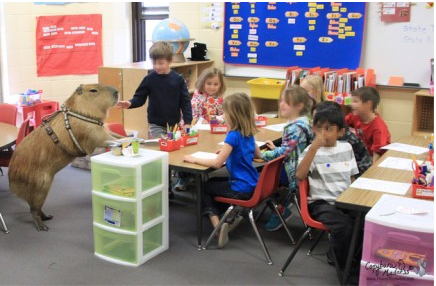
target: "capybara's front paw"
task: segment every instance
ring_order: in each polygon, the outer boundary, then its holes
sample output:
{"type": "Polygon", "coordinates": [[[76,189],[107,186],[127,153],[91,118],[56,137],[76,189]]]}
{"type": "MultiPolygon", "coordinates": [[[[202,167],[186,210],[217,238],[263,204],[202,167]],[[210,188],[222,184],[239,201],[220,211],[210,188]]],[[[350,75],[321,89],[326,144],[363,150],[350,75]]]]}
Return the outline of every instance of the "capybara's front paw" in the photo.
{"type": "Polygon", "coordinates": [[[43,212],[41,210],[41,216],[40,214],[42,221],[50,220],[54,217],[51,215],[47,215],[43,212]]]}

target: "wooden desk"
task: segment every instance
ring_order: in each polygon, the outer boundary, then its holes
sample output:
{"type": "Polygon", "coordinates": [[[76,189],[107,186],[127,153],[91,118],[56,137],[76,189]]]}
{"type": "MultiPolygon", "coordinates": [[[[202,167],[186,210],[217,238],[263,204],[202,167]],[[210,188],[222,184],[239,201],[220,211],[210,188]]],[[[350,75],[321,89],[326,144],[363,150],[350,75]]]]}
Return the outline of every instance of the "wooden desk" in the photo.
{"type": "MultiPolygon", "coordinates": [[[[363,211],[364,212],[368,212],[381,197],[384,193],[382,192],[367,190],[353,188],[349,188],[339,196],[336,201],[336,206],[346,209],[363,211]]],[[[378,161],[361,176],[363,178],[367,178],[391,181],[396,182],[409,183],[413,176],[412,171],[383,168],[377,166],[383,162],[385,158],[389,157],[410,158],[410,154],[392,150],[388,150],[378,161]]],[[[429,141],[423,137],[411,136],[401,138],[398,142],[422,147],[427,147],[429,141]]],[[[429,153],[424,153],[415,157],[419,160],[425,160],[429,153]]],[[[405,197],[412,197],[411,187],[406,194],[405,197]]]]}
{"type": "MultiPolygon", "coordinates": [[[[346,285],[349,275],[354,252],[356,248],[357,238],[359,234],[359,228],[363,223],[364,216],[378,201],[384,193],[376,191],[352,188],[350,187],[341,194],[336,200],[335,205],[341,209],[356,211],[358,212],[354,226],[351,242],[343,278],[343,284],[346,285]]],[[[410,158],[410,154],[392,150],[388,150],[378,161],[361,176],[363,178],[368,178],[405,183],[409,183],[413,176],[413,171],[401,170],[378,167],[379,164],[383,162],[385,158],[389,157],[410,158]]],[[[408,136],[401,138],[398,142],[401,143],[423,147],[427,146],[429,141],[423,137],[408,136]]],[[[424,160],[428,157],[428,152],[415,156],[419,160],[424,160]]],[[[404,197],[412,197],[412,191],[410,187],[404,197]]]]}
{"type": "MultiPolygon", "coordinates": [[[[213,153],[221,147],[218,143],[223,142],[227,134],[211,134],[210,131],[200,130],[198,144],[187,146],[175,151],[169,152],[169,168],[172,170],[190,173],[194,175],[195,179],[197,198],[196,214],[197,218],[197,230],[198,248],[201,249],[202,239],[202,220],[201,205],[203,190],[203,180],[206,178],[207,174],[215,170],[215,169],[200,165],[183,162],[183,158],[185,155],[189,155],[198,151],[209,152],[213,153]]],[[[282,136],[282,132],[276,132],[263,128],[259,128],[259,132],[255,136],[255,140],[258,141],[274,140],[279,138],[282,136]]],[[[286,119],[281,118],[279,119],[268,119],[268,125],[286,122],[286,119]]],[[[153,145],[147,144],[140,147],[153,150],[159,150],[159,146],[155,144],[153,145]]]]}
{"type": "Polygon", "coordinates": [[[18,135],[19,130],[16,126],[0,122],[0,150],[3,150],[8,148],[14,145],[18,135]]]}

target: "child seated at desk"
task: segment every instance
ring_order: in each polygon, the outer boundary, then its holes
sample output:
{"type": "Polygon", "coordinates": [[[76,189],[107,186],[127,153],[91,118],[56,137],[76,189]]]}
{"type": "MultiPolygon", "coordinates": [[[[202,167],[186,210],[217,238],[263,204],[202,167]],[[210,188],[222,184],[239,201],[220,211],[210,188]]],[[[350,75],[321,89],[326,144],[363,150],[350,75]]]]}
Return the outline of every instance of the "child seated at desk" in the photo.
{"type": "MultiPolygon", "coordinates": [[[[344,126],[345,130],[344,136],[340,137],[339,140],[348,142],[352,147],[353,151],[359,171],[359,174],[355,174],[355,179],[361,176],[372,164],[372,158],[370,157],[365,145],[360,138],[349,129],[348,126],[344,126]]],[[[313,116],[319,111],[326,109],[335,108],[342,112],[341,106],[337,103],[332,101],[324,101],[317,104],[314,110],[313,116]]]]}
{"type": "MultiPolygon", "coordinates": [[[[297,187],[297,183],[295,179],[295,172],[298,158],[302,151],[308,146],[312,139],[312,130],[309,118],[311,110],[315,103],[314,98],[310,97],[307,91],[303,88],[297,85],[293,85],[282,92],[279,105],[281,116],[287,118],[288,122],[284,127],[281,146],[276,147],[272,141],[268,140],[265,143],[270,150],[262,151],[262,159],[266,161],[270,161],[285,154],[285,162],[282,169],[282,173],[280,177],[280,185],[287,188],[280,188],[280,195],[278,199],[278,208],[286,223],[291,219],[292,213],[290,209],[292,205],[290,199],[290,194],[296,191],[297,187]]],[[[272,212],[268,221],[265,227],[266,231],[276,231],[282,227],[282,222],[276,213],[272,212]]]]}
{"type": "MultiPolygon", "coordinates": [[[[212,159],[198,158],[188,155],[182,159],[187,162],[198,164],[219,169],[225,163],[230,176],[226,181],[212,179],[205,183],[202,205],[203,205],[203,213],[207,213],[214,228],[219,224],[220,207],[214,199],[215,196],[221,196],[239,199],[248,200],[252,197],[253,193],[258,181],[259,174],[252,164],[252,160],[261,156],[259,148],[255,142],[254,135],[257,131],[255,123],[255,115],[254,106],[249,96],[244,93],[235,93],[226,97],[223,102],[224,118],[228,125],[229,130],[224,141],[224,147],[218,151],[218,158],[212,159]]],[[[223,223],[219,232],[218,247],[223,248],[229,241],[228,234],[230,228],[234,228],[241,220],[243,216],[235,217],[231,227],[229,223],[223,223]]]]}
{"type": "MultiPolygon", "coordinates": [[[[299,159],[299,163],[296,173],[296,177],[300,180],[304,180],[308,176],[309,184],[308,209],[312,218],[322,223],[330,230],[331,238],[331,249],[336,255],[340,268],[344,268],[352,235],[354,219],[340,210],[336,208],[334,204],[336,199],[342,192],[348,188],[353,180],[355,175],[359,173],[351,145],[347,142],[338,141],[338,138],[344,135],[345,129],[344,117],[341,111],[336,108],[326,108],[315,113],[313,124],[313,129],[315,134],[315,138],[312,143],[304,150],[299,159]]],[[[327,254],[328,263],[332,263],[331,257],[327,254]]]]}
{"type": "Polygon", "coordinates": [[[356,134],[364,143],[374,163],[381,157],[381,156],[386,151],[380,148],[389,144],[390,144],[390,134],[387,126],[383,119],[377,114],[376,109],[380,101],[380,97],[378,92],[374,87],[365,86],[352,91],[352,101],[351,105],[352,111],[345,117],[346,124],[350,127],[354,128],[356,134]]]}

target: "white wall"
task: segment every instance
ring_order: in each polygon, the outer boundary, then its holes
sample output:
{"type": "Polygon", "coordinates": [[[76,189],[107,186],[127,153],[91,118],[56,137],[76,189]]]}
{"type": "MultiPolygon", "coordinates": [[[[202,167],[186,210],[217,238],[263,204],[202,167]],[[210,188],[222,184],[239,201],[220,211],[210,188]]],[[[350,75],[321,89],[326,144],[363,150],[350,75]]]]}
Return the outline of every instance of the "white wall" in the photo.
{"type": "Polygon", "coordinates": [[[59,15],[102,14],[103,28],[103,65],[121,64],[132,61],[131,18],[131,4],[126,2],[74,3],[63,5],[55,5],[35,4],[31,2],[2,2],[2,17],[1,37],[5,48],[2,52],[2,86],[5,101],[11,101],[11,96],[25,91],[30,88],[43,90],[43,98],[62,102],[69,97],[79,84],[98,83],[98,75],[73,75],[42,77],[38,77],[36,73],[36,41],[35,37],[36,17],[40,16],[59,15]]]}

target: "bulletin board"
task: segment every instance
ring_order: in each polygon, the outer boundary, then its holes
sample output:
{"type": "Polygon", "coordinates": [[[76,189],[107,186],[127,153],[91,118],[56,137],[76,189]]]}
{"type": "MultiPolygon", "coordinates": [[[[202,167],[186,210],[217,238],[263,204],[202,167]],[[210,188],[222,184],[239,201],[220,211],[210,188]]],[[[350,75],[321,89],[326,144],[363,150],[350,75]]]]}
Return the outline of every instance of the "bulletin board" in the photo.
{"type": "Polygon", "coordinates": [[[233,64],[255,66],[288,67],[292,66],[309,67],[321,66],[335,69],[344,68],[354,69],[359,66],[361,54],[364,29],[366,3],[314,2],[241,2],[235,3],[225,2],[225,9],[223,60],[227,64],[233,64]]]}
{"type": "Polygon", "coordinates": [[[75,75],[76,74],[98,74],[98,67],[103,65],[102,52],[102,14],[83,14],[81,15],[67,15],[45,16],[37,17],[36,38],[37,74],[39,76],[75,75]]]}

